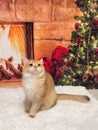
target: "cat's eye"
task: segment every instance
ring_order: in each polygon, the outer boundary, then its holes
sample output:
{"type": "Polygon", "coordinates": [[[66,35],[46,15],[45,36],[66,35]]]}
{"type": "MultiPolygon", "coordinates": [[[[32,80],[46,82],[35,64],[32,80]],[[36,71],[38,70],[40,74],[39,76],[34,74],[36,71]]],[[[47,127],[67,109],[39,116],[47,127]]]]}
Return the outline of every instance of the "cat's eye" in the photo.
{"type": "Polygon", "coordinates": [[[33,66],[33,63],[28,64],[31,66],[33,66]]]}
{"type": "Polygon", "coordinates": [[[41,64],[38,64],[38,66],[41,66],[41,64]]]}

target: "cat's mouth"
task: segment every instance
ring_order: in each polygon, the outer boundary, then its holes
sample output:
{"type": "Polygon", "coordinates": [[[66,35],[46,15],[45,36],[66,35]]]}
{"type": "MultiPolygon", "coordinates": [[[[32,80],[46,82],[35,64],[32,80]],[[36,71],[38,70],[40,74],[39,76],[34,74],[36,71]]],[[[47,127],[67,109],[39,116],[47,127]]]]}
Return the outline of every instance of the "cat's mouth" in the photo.
{"type": "Polygon", "coordinates": [[[36,69],[34,69],[33,72],[34,74],[38,74],[38,70],[36,69]]]}

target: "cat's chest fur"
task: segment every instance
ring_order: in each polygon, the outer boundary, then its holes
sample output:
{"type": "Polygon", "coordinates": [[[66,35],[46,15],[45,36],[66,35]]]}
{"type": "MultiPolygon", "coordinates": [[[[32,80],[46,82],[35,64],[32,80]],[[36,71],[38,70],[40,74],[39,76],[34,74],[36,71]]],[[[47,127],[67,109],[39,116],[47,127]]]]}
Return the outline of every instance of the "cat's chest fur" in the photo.
{"type": "Polygon", "coordinates": [[[28,78],[23,78],[22,80],[24,88],[25,93],[27,97],[31,102],[32,100],[33,102],[34,98],[39,98],[39,96],[43,93],[44,89],[45,79],[44,77],[39,78],[33,77],[34,78],[30,77],[28,78]]]}

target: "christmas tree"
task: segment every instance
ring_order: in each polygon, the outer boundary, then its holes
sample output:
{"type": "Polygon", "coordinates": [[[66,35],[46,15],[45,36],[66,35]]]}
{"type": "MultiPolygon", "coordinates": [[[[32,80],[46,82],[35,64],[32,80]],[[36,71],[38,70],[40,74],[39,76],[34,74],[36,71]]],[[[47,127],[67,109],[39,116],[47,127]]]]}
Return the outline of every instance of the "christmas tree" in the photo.
{"type": "Polygon", "coordinates": [[[75,29],[72,33],[71,41],[71,45],[69,47],[69,52],[67,56],[65,56],[63,62],[66,63],[65,65],[60,68],[60,72],[61,70],[63,74],[63,76],[56,81],[56,84],[69,85],[80,85],[84,86],[88,88],[98,88],[98,0],[76,0],[76,3],[77,5],[80,9],[82,13],[82,15],[80,16],[75,16],[74,18],[76,21],[75,25],[75,29]]]}

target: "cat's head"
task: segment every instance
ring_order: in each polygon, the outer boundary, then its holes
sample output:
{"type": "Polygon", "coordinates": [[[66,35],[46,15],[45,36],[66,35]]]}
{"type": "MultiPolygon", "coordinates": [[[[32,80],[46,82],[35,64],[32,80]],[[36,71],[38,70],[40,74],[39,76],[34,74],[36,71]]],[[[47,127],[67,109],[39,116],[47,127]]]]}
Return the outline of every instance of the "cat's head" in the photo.
{"type": "Polygon", "coordinates": [[[45,72],[45,69],[43,63],[43,59],[37,60],[30,60],[26,59],[24,63],[23,73],[24,72],[25,73],[29,73],[33,75],[37,75],[41,74],[45,72]]]}

